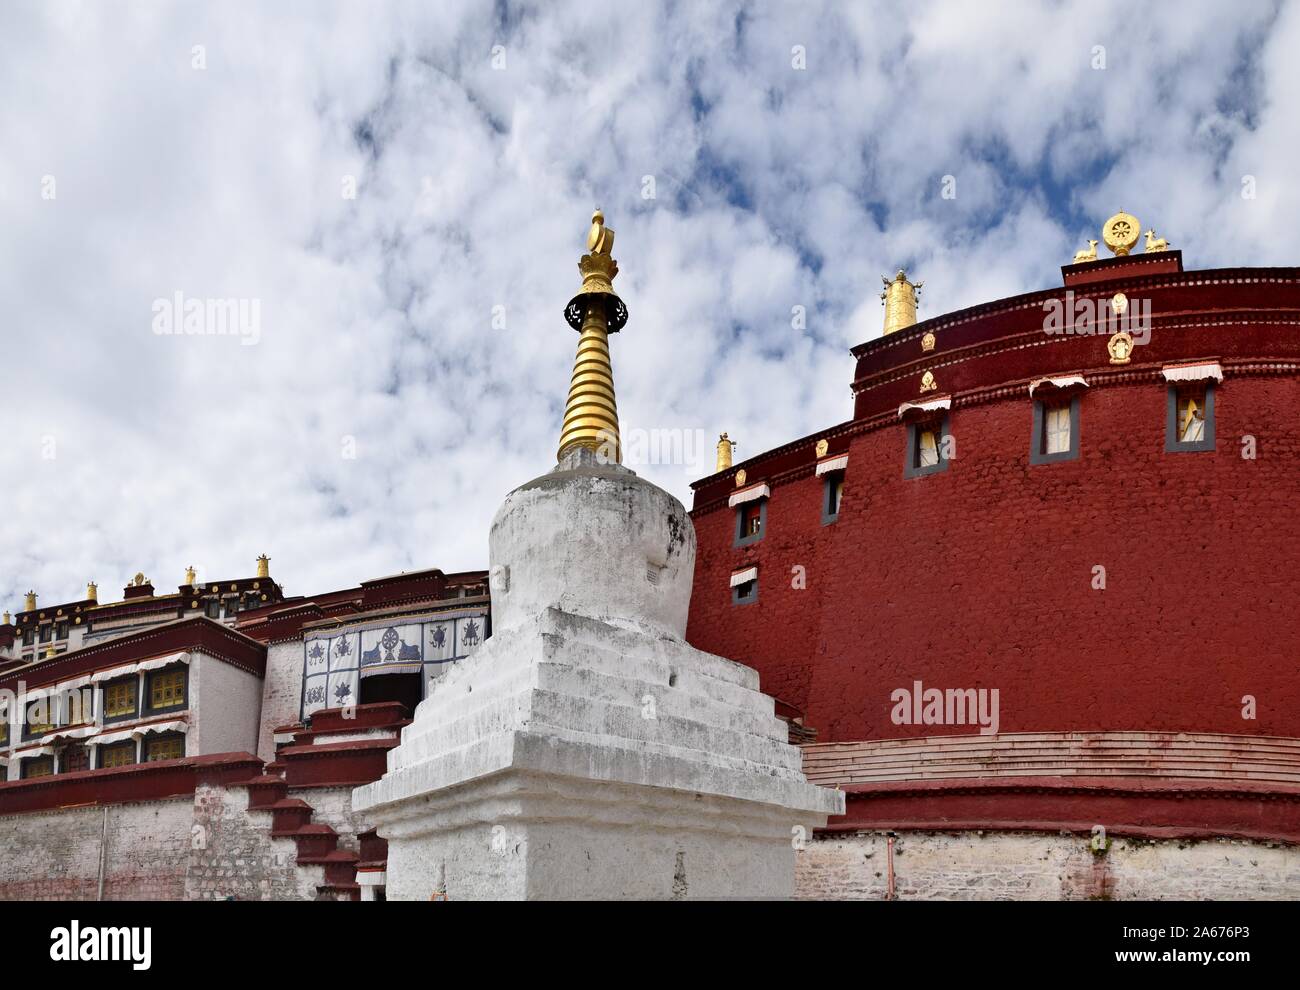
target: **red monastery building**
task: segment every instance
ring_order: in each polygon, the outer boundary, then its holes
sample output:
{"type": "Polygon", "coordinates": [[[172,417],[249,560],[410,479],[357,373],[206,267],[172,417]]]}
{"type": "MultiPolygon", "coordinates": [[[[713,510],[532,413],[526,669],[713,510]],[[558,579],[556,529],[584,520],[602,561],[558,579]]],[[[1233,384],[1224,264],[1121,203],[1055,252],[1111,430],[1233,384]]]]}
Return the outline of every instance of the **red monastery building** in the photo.
{"type": "MultiPolygon", "coordinates": [[[[1062,269],[1063,285],[915,322],[916,292],[902,271],[886,285],[886,333],[854,348],[853,418],[732,466],[724,434],[717,473],[692,485],[699,548],[688,635],[694,646],[745,662],[816,741],[804,751],[809,778],[847,791],[847,815],[829,828],[844,837],[891,830],[934,836],[941,830],[1078,831],[1154,839],[1223,837],[1300,842],[1300,352],[1300,270],[1291,268],[1184,271],[1181,253],[1159,242],[1132,256],[1138,220],[1120,213],[1103,228],[1114,258],[1080,257],[1062,269]]],[[[871,897],[876,879],[841,851],[806,891],[826,894],[827,874],[871,897]]],[[[1111,897],[1110,881],[1088,878],[1074,894],[1111,897]]],[[[1300,873],[1292,862],[1290,896],[1300,890],[1300,873]]]]}

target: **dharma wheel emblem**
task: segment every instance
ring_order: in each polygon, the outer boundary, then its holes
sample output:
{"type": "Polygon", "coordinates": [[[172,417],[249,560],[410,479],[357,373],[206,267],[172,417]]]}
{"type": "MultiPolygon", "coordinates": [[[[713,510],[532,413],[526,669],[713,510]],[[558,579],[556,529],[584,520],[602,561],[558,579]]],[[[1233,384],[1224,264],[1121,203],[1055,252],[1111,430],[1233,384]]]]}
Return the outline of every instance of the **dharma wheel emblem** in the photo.
{"type": "Polygon", "coordinates": [[[1126,256],[1137,243],[1141,232],[1140,221],[1134,216],[1121,211],[1107,220],[1102,230],[1103,238],[1106,245],[1116,256],[1126,256]]]}

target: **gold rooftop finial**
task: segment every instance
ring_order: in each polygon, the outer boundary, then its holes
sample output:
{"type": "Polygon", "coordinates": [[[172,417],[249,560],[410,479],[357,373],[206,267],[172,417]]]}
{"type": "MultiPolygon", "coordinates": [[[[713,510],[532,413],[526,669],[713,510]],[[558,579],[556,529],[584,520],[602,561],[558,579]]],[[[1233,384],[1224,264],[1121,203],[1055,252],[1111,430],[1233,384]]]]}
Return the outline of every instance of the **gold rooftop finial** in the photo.
{"type": "Polygon", "coordinates": [[[907,280],[905,269],[899,269],[892,281],[883,275],[882,280],[885,288],[881,295],[885,309],[883,336],[915,325],[919,292],[924,283],[919,282],[914,284],[907,280]]]}
{"type": "Polygon", "coordinates": [[[6,610],[3,614],[3,625],[11,625],[11,617],[10,613],[6,610]]]}
{"type": "Polygon", "coordinates": [[[93,581],[87,583],[86,598],[88,600],[97,603],[97,584],[93,581]]]}
{"type": "Polygon", "coordinates": [[[197,576],[196,571],[191,565],[187,565],[185,572],[185,584],[191,587],[195,586],[197,576]]]}
{"type": "Polygon", "coordinates": [[[25,611],[30,612],[35,610],[37,606],[37,596],[33,591],[29,590],[26,594],[25,601],[25,611]]]}
{"type": "Polygon", "coordinates": [[[728,434],[724,432],[720,436],[717,446],[716,472],[720,472],[731,467],[733,463],[733,451],[736,443],[728,438],[728,434]]]}
{"type": "Polygon", "coordinates": [[[619,271],[610,253],[615,233],[604,225],[604,214],[598,209],[594,212],[587,242],[589,253],[582,256],[578,266],[583,279],[580,293],[571,300],[565,310],[566,320],[580,335],[557,455],[559,461],[574,447],[584,447],[597,452],[605,462],[622,463],[618,418],[607,336],[622,329],[627,319],[627,309],[612,287],[612,281],[619,271]]]}
{"type": "Polygon", "coordinates": [[[257,578],[269,578],[269,565],[270,559],[266,554],[261,554],[257,559],[257,578]]]}

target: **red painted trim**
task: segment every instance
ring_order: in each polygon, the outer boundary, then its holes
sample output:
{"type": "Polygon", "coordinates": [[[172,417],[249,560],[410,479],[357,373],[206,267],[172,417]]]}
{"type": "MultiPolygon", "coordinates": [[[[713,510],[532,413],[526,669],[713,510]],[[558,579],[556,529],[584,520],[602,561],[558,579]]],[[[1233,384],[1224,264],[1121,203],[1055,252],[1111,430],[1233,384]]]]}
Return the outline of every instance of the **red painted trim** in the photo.
{"type": "Polygon", "coordinates": [[[378,780],[387,771],[387,752],[398,745],[399,740],[395,736],[390,738],[366,739],[340,743],[299,746],[294,745],[280,749],[276,758],[285,764],[285,781],[290,787],[313,786],[358,786],[378,780]]]}
{"type": "Polygon", "coordinates": [[[225,753],[104,769],[82,771],[32,779],[0,782],[0,815],[14,814],[90,805],[99,805],[150,800],[192,794],[200,783],[223,785],[244,781],[259,774],[263,763],[250,753],[225,753]]]}
{"type": "Polygon", "coordinates": [[[1022,777],[1013,782],[977,778],[936,781],[892,781],[846,787],[846,814],[829,820],[826,831],[833,833],[858,830],[1013,831],[1089,831],[1098,824],[1109,833],[1154,838],[1202,838],[1221,837],[1300,843],[1300,787],[1256,782],[1185,779],[1122,780],[1094,777],[1022,777]]]}

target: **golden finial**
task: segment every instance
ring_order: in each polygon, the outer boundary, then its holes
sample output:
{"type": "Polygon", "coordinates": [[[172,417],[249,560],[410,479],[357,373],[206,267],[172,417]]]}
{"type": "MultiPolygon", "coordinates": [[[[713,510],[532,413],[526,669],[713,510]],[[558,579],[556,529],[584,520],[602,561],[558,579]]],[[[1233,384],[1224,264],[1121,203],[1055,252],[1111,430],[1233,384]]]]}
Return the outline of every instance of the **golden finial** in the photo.
{"type": "Polygon", "coordinates": [[[97,584],[94,582],[87,582],[86,599],[93,602],[97,602],[97,584]]]}
{"type": "Polygon", "coordinates": [[[143,572],[137,572],[133,580],[133,584],[136,586],[142,586],[147,582],[143,572]]]}
{"type": "Polygon", "coordinates": [[[731,467],[733,462],[732,456],[734,447],[736,446],[735,442],[729,439],[728,434],[724,432],[720,436],[717,445],[717,455],[715,471],[719,472],[731,467]]]}
{"type": "Polygon", "coordinates": [[[1138,218],[1121,210],[1106,221],[1102,229],[1102,238],[1108,249],[1116,256],[1126,256],[1139,239],[1141,225],[1138,218]]]}
{"type": "Polygon", "coordinates": [[[610,254],[615,233],[604,226],[603,212],[595,210],[587,241],[589,253],[582,256],[578,266],[583,279],[580,293],[571,300],[565,310],[566,320],[580,335],[557,455],[557,461],[576,446],[595,450],[606,462],[621,463],[621,455],[618,418],[607,336],[621,329],[626,323],[627,309],[612,288],[612,281],[618,272],[617,264],[610,254]]]}
{"type": "Polygon", "coordinates": [[[1165,251],[1168,247],[1166,239],[1162,238],[1155,238],[1155,233],[1153,229],[1148,229],[1145,233],[1146,240],[1145,245],[1145,253],[1152,253],[1165,251]]]}
{"type": "Polygon", "coordinates": [[[6,610],[3,614],[3,623],[0,624],[7,625],[11,625],[11,614],[6,610]]]}
{"type": "Polygon", "coordinates": [[[25,611],[29,612],[34,611],[37,607],[37,596],[33,591],[29,590],[26,594],[25,601],[25,611]]]}
{"type": "Polygon", "coordinates": [[[614,238],[614,232],[604,226],[604,218],[602,210],[598,209],[593,213],[591,228],[588,235],[587,246],[588,252],[595,255],[611,255],[614,238]]]}
{"type": "Polygon", "coordinates": [[[187,565],[185,572],[185,584],[191,587],[195,586],[197,576],[196,571],[191,565],[187,565]]]}
{"type": "Polygon", "coordinates": [[[257,578],[269,578],[269,565],[270,559],[266,554],[261,554],[257,559],[257,578]]]}
{"type": "Polygon", "coordinates": [[[924,283],[912,283],[907,279],[905,269],[900,269],[892,280],[882,276],[882,281],[885,287],[880,297],[885,307],[884,335],[915,325],[919,293],[924,283]]]}
{"type": "Polygon", "coordinates": [[[55,657],[55,647],[52,643],[46,648],[45,657],[47,659],[55,657]]]}

